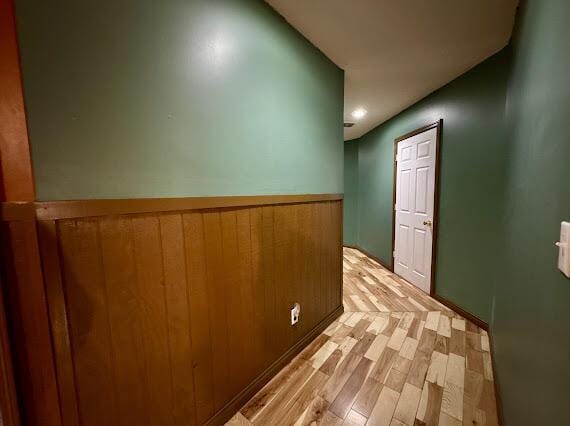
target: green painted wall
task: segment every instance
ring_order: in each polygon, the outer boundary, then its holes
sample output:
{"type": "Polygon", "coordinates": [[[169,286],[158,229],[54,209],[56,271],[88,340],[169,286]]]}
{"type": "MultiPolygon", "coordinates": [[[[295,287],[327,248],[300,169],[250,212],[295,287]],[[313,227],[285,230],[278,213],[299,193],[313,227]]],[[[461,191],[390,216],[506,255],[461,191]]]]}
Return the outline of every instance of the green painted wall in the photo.
{"type": "Polygon", "coordinates": [[[357,245],[358,205],[358,146],[356,142],[346,142],[344,146],[344,200],[343,205],[344,209],[343,214],[343,236],[344,244],[351,245],[357,245]]]}
{"type": "Polygon", "coordinates": [[[556,269],[558,249],[553,244],[558,240],[561,220],[570,221],[570,50],[570,2],[563,0],[532,0],[522,4],[513,45],[513,67],[508,91],[507,110],[511,130],[507,187],[507,207],[504,220],[505,254],[503,277],[497,284],[492,327],[495,360],[507,426],[570,425],[569,402],[570,362],[570,281],[556,269]]]}
{"type": "Polygon", "coordinates": [[[567,82],[570,71],[570,26],[570,3],[562,0],[530,0],[521,2],[513,43],[495,56],[354,142],[358,147],[358,244],[389,263],[391,254],[393,162],[393,140],[398,136],[440,118],[444,119],[442,146],[440,220],[437,272],[437,292],[490,323],[493,339],[493,351],[506,425],[528,426],[569,424],[568,401],[570,338],[570,281],[556,269],[558,251],[553,243],[559,238],[560,222],[570,220],[570,87],[567,82]]]}
{"type": "Polygon", "coordinates": [[[264,2],[255,0],[121,0],[90,2],[71,0],[17,0],[17,16],[31,144],[38,197],[42,200],[96,198],[193,196],[213,195],[299,193],[337,193],[343,190],[343,72],[290,26],[264,2]]]}
{"type": "Polygon", "coordinates": [[[359,196],[358,245],[376,256],[389,265],[392,257],[392,220],[394,139],[413,130],[443,118],[440,171],[441,175],[438,246],[437,251],[436,292],[486,321],[490,320],[494,274],[497,269],[504,195],[504,178],[508,144],[505,124],[504,105],[508,68],[508,51],[502,51],[454,81],[360,138],[358,143],[359,196]]]}

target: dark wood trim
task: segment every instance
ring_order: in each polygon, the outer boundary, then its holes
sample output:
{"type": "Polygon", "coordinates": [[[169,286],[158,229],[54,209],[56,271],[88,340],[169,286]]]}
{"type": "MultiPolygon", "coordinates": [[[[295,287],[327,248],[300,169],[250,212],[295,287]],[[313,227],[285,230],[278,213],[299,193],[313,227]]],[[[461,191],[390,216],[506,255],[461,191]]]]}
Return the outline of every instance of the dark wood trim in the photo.
{"type": "Polygon", "coordinates": [[[437,121],[424,126],[417,129],[409,132],[395,139],[396,143],[414,136],[418,134],[422,133],[428,130],[438,127],[444,121],[441,119],[437,121]]]}
{"type": "Polygon", "coordinates": [[[212,417],[207,421],[206,425],[217,425],[224,424],[247,402],[284,367],[335,320],[344,312],[344,306],[341,304],[300,340],[272,364],[268,368],[243,390],[212,417]]]}
{"type": "Polygon", "coordinates": [[[52,220],[110,215],[145,213],[222,208],[285,204],[292,204],[327,201],[337,201],[343,199],[343,194],[305,194],[301,195],[274,195],[199,197],[171,198],[112,199],[36,202],[36,215],[39,220],[52,220]]]}
{"type": "Polygon", "coordinates": [[[341,305],[343,302],[343,294],[344,288],[343,281],[344,277],[343,266],[343,248],[342,250],[344,239],[344,199],[340,201],[340,216],[341,214],[340,221],[340,255],[338,260],[340,263],[339,274],[340,272],[340,300],[341,305]]]}
{"type": "Polygon", "coordinates": [[[21,422],[25,424],[48,424],[56,426],[61,425],[58,388],[54,362],[54,354],[50,333],[49,318],[38,244],[36,220],[16,220],[1,223],[2,239],[2,261],[4,269],[3,279],[7,288],[8,322],[11,340],[16,384],[19,395],[21,422]]]}
{"type": "Polygon", "coordinates": [[[484,321],[482,319],[471,313],[470,313],[454,303],[443,297],[438,295],[432,295],[433,298],[462,316],[476,325],[481,328],[487,331],[489,330],[489,325],[484,321]]]}
{"type": "Polygon", "coordinates": [[[443,124],[443,118],[435,122],[412,131],[395,139],[394,144],[394,175],[393,179],[392,222],[392,258],[391,262],[392,266],[390,269],[394,272],[395,262],[394,252],[395,250],[395,237],[396,215],[395,206],[396,202],[397,168],[397,146],[399,142],[427,131],[436,128],[436,155],[435,174],[434,197],[434,210],[432,228],[433,237],[432,242],[432,260],[431,265],[430,296],[434,297],[436,293],[436,289],[435,284],[438,234],[439,216],[439,187],[440,177],[441,143],[443,124]]]}
{"type": "Polygon", "coordinates": [[[34,220],[36,215],[34,203],[30,202],[4,202],[0,204],[0,220],[8,222],[12,221],[25,220],[34,220]]]}
{"type": "MultiPolygon", "coordinates": [[[[51,416],[53,391],[50,385],[48,364],[45,373],[40,372],[41,365],[29,365],[28,361],[40,360],[47,353],[41,345],[43,340],[33,334],[42,329],[42,312],[31,312],[36,307],[39,283],[36,277],[41,276],[38,263],[34,261],[36,254],[32,235],[25,233],[16,235],[19,240],[11,245],[20,247],[22,258],[16,260],[4,251],[8,246],[7,238],[15,228],[26,228],[25,222],[29,221],[29,230],[34,226],[35,213],[33,204],[23,203],[1,203],[0,208],[0,222],[11,221],[13,227],[6,223],[0,223],[0,267],[2,274],[0,281],[0,410],[3,417],[0,422],[7,426],[16,426],[33,417],[26,412],[25,402],[17,399],[38,395],[30,392],[31,386],[23,386],[21,377],[24,373],[34,380],[36,388],[44,390],[45,398],[38,397],[35,409],[42,418],[43,422],[52,423],[57,426],[57,416],[51,416]],[[22,319],[26,324],[33,316],[35,323],[25,336],[17,336],[15,331],[25,326],[16,322],[22,319]],[[32,348],[22,347],[33,341],[39,344],[37,354],[33,354],[26,360],[21,359],[22,354],[31,352],[32,348]],[[24,292],[30,303],[12,299],[13,295],[23,296],[24,292]],[[19,317],[14,318],[14,312],[22,308],[28,310],[19,317]]],[[[25,109],[16,25],[14,0],[0,0],[0,7],[0,99],[0,202],[35,201],[35,188],[25,109]]]]}
{"type": "Polygon", "coordinates": [[[396,213],[395,209],[396,201],[396,194],[397,172],[397,143],[395,140],[393,147],[393,194],[391,207],[392,209],[392,245],[391,262],[391,266],[390,270],[393,272],[395,269],[395,258],[394,254],[395,250],[395,231],[396,223],[395,225],[396,213]]]}
{"type": "Polygon", "coordinates": [[[12,357],[10,345],[4,300],[4,287],[0,276],[0,414],[2,417],[3,425],[8,426],[16,426],[20,425],[20,419],[18,407],[17,395],[14,377],[14,372],[12,362],[12,357]]]}
{"type": "Polygon", "coordinates": [[[439,231],[439,218],[440,196],[441,155],[442,143],[443,119],[440,119],[437,123],[436,127],[437,131],[436,136],[436,165],[435,174],[434,197],[434,209],[432,229],[433,233],[432,246],[432,259],[431,272],[430,295],[434,296],[436,293],[436,274],[438,237],[439,231]]]}
{"type": "Polygon", "coordinates": [[[2,95],[0,99],[0,201],[33,201],[35,197],[35,189],[31,156],[26,117],[16,26],[14,0],[1,0],[0,5],[0,61],[2,65],[0,69],[0,91],[2,95]]]}
{"type": "Polygon", "coordinates": [[[361,252],[378,263],[385,268],[393,272],[393,268],[389,266],[383,261],[376,256],[372,254],[364,249],[358,246],[354,245],[349,245],[345,244],[342,246],[349,248],[351,248],[357,250],[361,252]]]}

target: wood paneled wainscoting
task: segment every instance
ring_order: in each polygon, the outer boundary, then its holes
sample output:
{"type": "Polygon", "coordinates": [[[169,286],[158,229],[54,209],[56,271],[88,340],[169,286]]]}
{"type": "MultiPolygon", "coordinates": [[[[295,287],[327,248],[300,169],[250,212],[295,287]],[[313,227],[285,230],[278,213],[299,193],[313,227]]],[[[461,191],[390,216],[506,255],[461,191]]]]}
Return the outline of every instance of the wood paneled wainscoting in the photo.
{"type": "Polygon", "coordinates": [[[227,419],[284,365],[342,312],[342,195],[223,197],[152,200],[118,200],[35,203],[44,288],[47,302],[61,420],[64,425],[117,425],[148,424],[156,425],[219,424],[227,419]],[[290,326],[290,310],[295,301],[301,304],[300,323],[290,326]]]}

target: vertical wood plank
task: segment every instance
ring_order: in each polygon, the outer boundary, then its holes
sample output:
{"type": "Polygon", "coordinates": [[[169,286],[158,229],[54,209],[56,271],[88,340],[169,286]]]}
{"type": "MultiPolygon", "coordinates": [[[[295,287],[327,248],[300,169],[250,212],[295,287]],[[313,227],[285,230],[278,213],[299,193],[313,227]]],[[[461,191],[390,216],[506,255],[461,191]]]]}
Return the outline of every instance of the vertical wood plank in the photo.
{"type": "Polygon", "coordinates": [[[203,215],[199,213],[189,213],[183,215],[183,224],[187,274],[187,284],[189,288],[189,300],[191,324],[192,352],[192,358],[194,378],[196,413],[197,424],[203,424],[214,412],[214,400],[212,348],[212,334],[210,318],[209,290],[207,285],[203,215]]]}
{"type": "Polygon", "coordinates": [[[274,220],[274,206],[262,207],[261,252],[261,274],[265,297],[265,340],[267,347],[267,357],[264,364],[266,367],[273,362],[279,356],[278,345],[278,340],[276,320],[275,259],[274,220]]]}
{"type": "Polygon", "coordinates": [[[290,324],[290,310],[293,305],[296,285],[295,278],[296,269],[294,255],[294,236],[292,227],[294,222],[296,221],[294,209],[291,205],[274,206],[274,216],[275,274],[276,307],[275,318],[275,331],[278,337],[278,353],[283,353],[290,345],[293,338],[293,328],[290,324]]]}
{"type": "Polygon", "coordinates": [[[150,415],[149,408],[153,402],[149,400],[148,390],[151,384],[145,366],[144,354],[145,350],[143,332],[141,321],[142,314],[140,308],[139,293],[134,255],[131,220],[127,217],[105,217],[100,222],[101,251],[107,295],[107,303],[110,324],[114,366],[117,390],[118,408],[120,424],[129,425],[146,422],[150,415]]]}
{"type": "Polygon", "coordinates": [[[263,290],[259,288],[259,280],[254,278],[253,273],[253,259],[251,215],[252,209],[238,209],[236,213],[238,244],[238,250],[240,285],[240,298],[243,307],[242,312],[242,316],[247,334],[248,341],[244,341],[244,359],[249,360],[244,367],[242,362],[242,367],[245,371],[245,380],[243,386],[247,385],[261,371],[262,365],[264,340],[263,323],[257,314],[263,312],[264,300],[263,290]]]}
{"type": "Polygon", "coordinates": [[[318,219],[316,210],[314,204],[307,205],[308,212],[307,223],[307,234],[306,241],[307,247],[305,255],[306,269],[306,275],[305,282],[308,289],[308,296],[309,306],[305,308],[308,318],[308,330],[312,329],[318,324],[319,318],[319,298],[318,294],[320,285],[318,247],[317,235],[318,225],[318,219]]]}
{"type": "Polygon", "coordinates": [[[312,285],[307,279],[308,220],[308,206],[305,204],[293,205],[296,221],[293,229],[294,241],[294,274],[295,272],[294,280],[296,284],[294,290],[293,303],[298,302],[301,307],[301,313],[298,324],[293,328],[294,334],[294,342],[298,341],[309,329],[310,311],[310,301],[309,296],[312,285]]]}
{"type": "Polygon", "coordinates": [[[328,293],[327,289],[328,273],[328,266],[326,252],[327,243],[326,240],[326,225],[325,221],[326,217],[326,203],[318,203],[314,206],[318,213],[318,246],[320,269],[319,297],[320,301],[319,317],[324,317],[327,312],[327,307],[328,293]]]}
{"type": "Polygon", "coordinates": [[[74,360],[72,356],[69,335],[66,302],[61,275],[57,230],[55,221],[40,221],[38,225],[38,239],[40,248],[44,280],[50,318],[51,332],[56,364],[56,369],[63,425],[79,425],[79,420],[75,386],[74,360]]]}
{"type": "Polygon", "coordinates": [[[330,232],[333,236],[334,268],[334,273],[332,279],[333,305],[332,309],[334,309],[342,304],[342,282],[343,278],[342,273],[342,249],[343,245],[342,238],[342,201],[330,202],[332,208],[333,218],[333,226],[330,232]]]}
{"type": "Polygon", "coordinates": [[[245,385],[247,371],[243,366],[246,353],[246,346],[250,340],[247,329],[249,324],[245,322],[243,291],[244,284],[241,280],[241,272],[240,263],[244,260],[239,258],[236,210],[225,210],[220,213],[222,236],[223,275],[224,295],[226,302],[227,310],[228,340],[227,344],[229,353],[228,360],[228,381],[226,385],[229,389],[229,394],[234,395],[238,393],[240,388],[245,385]]]}
{"type": "Polygon", "coordinates": [[[189,305],[189,287],[186,280],[186,258],[182,217],[178,214],[164,214],[159,216],[161,242],[168,327],[168,343],[169,347],[173,400],[172,406],[174,425],[196,424],[196,415],[192,358],[191,328],[189,305]]]}
{"type": "Polygon", "coordinates": [[[158,217],[154,215],[150,216],[132,216],[131,221],[133,241],[133,252],[136,271],[137,292],[136,297],[139,307],[139,318],[143,340],[143,353],[138,355],[143,357],[143,362],[148,387],[147,391],[150,405],[147,407],[150,424],[171,424],[173,420],[173,404],[171,367],[169,356],[169,337],[167,319],[166,300],[162,260],[162,244],[158,217]]]}
{"type": "Polygon", "coordinates": [[[58,222],[58,230],[65,295],[68,311],[69,329],[76,383],[78,403],[81,421],[86,425],[109,424],[118,424],[118,409],[110,331],[110,319],[108,313],[108,299],[106,291],[102,266],[97,221],[91,220],[67,220],[58,222]]]}
{"type": "Polygon", "coordinates": [[[332,221],[331,206],[329,202],[322,203],[323,215],[322,221],[323,231],[323,238],[322,255],[324,256],[325,274],[325,287],[324,291],[325,303],[325,315],[332,311],[334,297],[334,291],[331,287],[333,282],[334,272],[334,265],[333,252],[334,250],[332,246],[333,240],[333,236],[331,235],[332,221]]]}
{"type": "Polygon", "coordinates": [[[266,330],[268,321],[266,320],[267,304],[265,282],[263,275],[266,268],[263,264],[264,259],[263,240],[263,208],[252,208],[249,213],[250,220],[251,252],[251,269],[253,298],[255,302],[255,308],[252,313],[253,322],[259,324],[259,330],[258,341],[252,351],[255,351],[256,363],[256,367],[252,373],[254,377],[267,365],[267,361],[269,357],[269,342],[266,330]]]}
{"type": "Polygon", "coordinates": [[[222,234],[219,210],[203,212],[204,230],[204,241],[206,265],[206,279],[208,291],[208,300],[210,308],[210,321],[212,337],[212,350],[214,397],[214,407],[217,411],[230,399],[229,374],[228,359],[229,355],[226,298],[227,289],[224,284],[222,234]]]}

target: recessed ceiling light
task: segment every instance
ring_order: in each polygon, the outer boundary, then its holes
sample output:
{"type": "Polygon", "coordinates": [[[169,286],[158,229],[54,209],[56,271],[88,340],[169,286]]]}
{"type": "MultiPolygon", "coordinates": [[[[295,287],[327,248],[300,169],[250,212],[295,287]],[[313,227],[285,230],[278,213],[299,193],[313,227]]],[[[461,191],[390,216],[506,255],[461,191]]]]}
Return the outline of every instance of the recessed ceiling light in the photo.
{"type": "Polygon", "coordinates": [[[364,117],[367,113],[367,111],[363,108],[358,108],[351,113],[352,117],[358,120],[364,117]]]}

